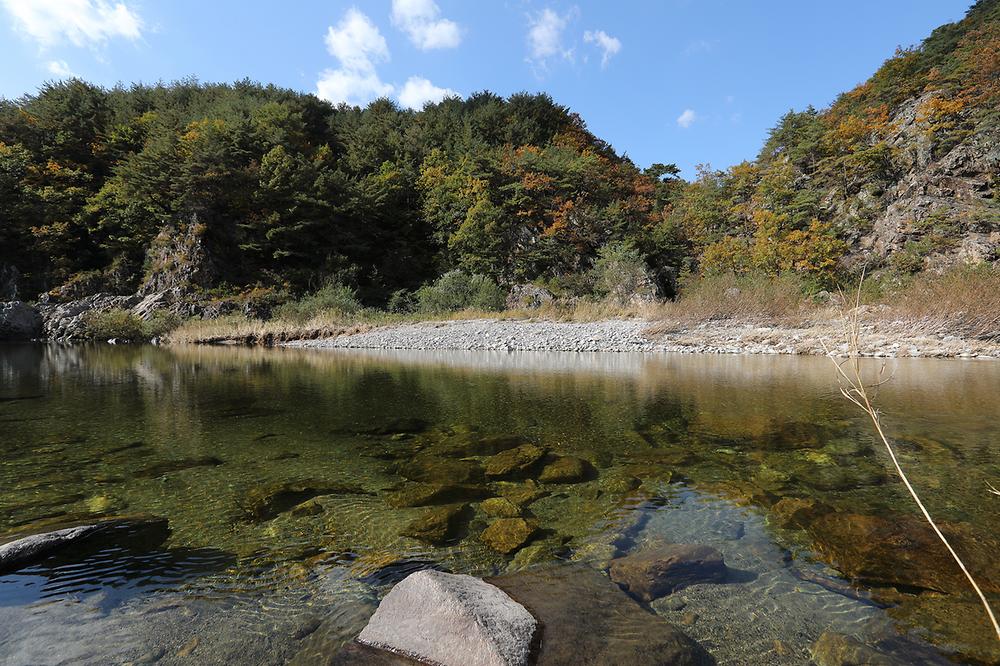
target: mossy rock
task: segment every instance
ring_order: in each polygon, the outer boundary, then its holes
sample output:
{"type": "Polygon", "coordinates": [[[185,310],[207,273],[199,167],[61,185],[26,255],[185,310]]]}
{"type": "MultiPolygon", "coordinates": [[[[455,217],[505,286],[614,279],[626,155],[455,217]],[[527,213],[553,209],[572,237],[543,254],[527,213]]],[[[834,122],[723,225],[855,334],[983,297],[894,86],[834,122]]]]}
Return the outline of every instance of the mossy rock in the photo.
{"type": "Polygon", "coordinates": [[[447,504],[482,499],[490,494],[488,489],[482,486],[459,484],[451,484],[412,482],[406,484],[386,496],[386,503],[392,508],[401,508],[447,504]]]}
{"type": "Polygon", "coordinates": [[[406,460],[398,464],[397,470],[400,475],[409,480],[431,483],[464,484],[479,482],[483,480],[483,470],[480,464],[475,461],[446,458],[436,456],[422,455],[410,460],[406,460]]]}
{"type": "Polygon", "coordinates": [[[522,518],[501,518],[492,522],[483,532],[480,537],[484,544],[496,551],[506,555],[514,552],[526,545],[538,531],[537,525],[522,518]]]}
{"type": "Polygon", "coordinates": [[[537,482],[531,479],[519,483],[507,482],[500,482],[496,484],[497,492],[503,497],[507,499],[516,505],[523,508],[535,501],[551,494],[539,486],[537,482]]]}
{"type": "Polygon", "coordinates": [[[275,517],[290,510],[308,500],[321,495],[348,494],[367,494],[361,487],[350,484],[337,484],[316,480],[302,480],[289,482],[281,482],[261,487],[253,488],[247,495],[242,504],[243,511],[247,519],[254,522],[261,522],[275,517]]]}
{"type": "Polygon", "coordinates": [[[434,545],[441,545],[453,540],[457,537],[470,516],[469,505],[460,503],[433,507],[424,510],[422,514],[410,523],[401,534],[434,545]]]}
{"type": "Polygon", "coordinates": [[[594,470],[589,462],[580,458],[572,456],[561,456],[544,467],[538,479],[541,483],[578,483],[587,480],[593,476],[594,470]]]}
{"type": "Polygon", "coordinates": [[[504,497],[494,497],[485,500],[481,503],[480,507],[487,516],[498,518],[511,518],[521,516],[522,508],[509,499],[504,497]]]}
{"type": "Polygon", "coordinates": [[[534,444],[525,444],[511,449],[492,456],[485,461],[485,472],[488,477],[497,478],[521,478],[529,475],[542,460],[546,453],[544,449],[534,444]]]}

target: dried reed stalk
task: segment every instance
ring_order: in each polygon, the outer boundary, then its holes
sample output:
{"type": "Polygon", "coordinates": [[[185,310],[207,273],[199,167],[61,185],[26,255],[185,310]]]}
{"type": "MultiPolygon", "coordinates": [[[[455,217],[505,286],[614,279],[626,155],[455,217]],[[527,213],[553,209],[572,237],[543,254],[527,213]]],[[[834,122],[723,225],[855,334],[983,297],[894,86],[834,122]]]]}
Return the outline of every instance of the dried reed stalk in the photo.
{"type": "Polygon", "coordinates": [[[862,276],[854,301],[854,306],[851,311],[842,313],[843,335],[847,348],[847,358],[842,360],[837,358],[824,342],[824,349],[836,367],[841,392],[845,398],[863,410],[869,417],[879,438],[884,445],[896,471],[926,520],[944,545],[968,580],[981,602],[1000,641],[1000,625],[987,599],[974,578],[929,513],[901,467],[894,450],[882,427],[879,413],[872,401],[874,396],[869,394],[869,386],[876,389],[888,380],[883,378],[885,368],[884,364],[879,372],[877,381],[871,384],[866,384],[862,377],[860,359],[861,344],[860,307],[862,276]]]}

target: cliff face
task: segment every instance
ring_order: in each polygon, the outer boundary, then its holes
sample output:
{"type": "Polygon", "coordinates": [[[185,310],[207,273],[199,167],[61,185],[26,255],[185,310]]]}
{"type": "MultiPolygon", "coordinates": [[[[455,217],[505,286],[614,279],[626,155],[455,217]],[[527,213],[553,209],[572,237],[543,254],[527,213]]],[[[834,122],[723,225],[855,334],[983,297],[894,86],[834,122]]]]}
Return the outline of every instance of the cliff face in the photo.
{"type": "MultiPolygon", "coordinates": [[[[886,141],[893,151],[901,175],[896,183],[886,190],[882,197],[870,199],[877,215],[871,229],[860,237],[855,254],[870,253],[878,262],[904,261],[908,252],[914,254],[913,260],[922,260],[922,268],[938,269],[959,262],[997,261],[1000,250],[1000,212],[996,200],[997,179],[1000,172],[1000,142],[995,128],[983,128],[935,158],[933,130],[919,110],[941,98],[941,91],[931,91],[903,103],[894,114],[886,141]]],[[[864,203],[864,194],[856,198],[864,203]]]]}

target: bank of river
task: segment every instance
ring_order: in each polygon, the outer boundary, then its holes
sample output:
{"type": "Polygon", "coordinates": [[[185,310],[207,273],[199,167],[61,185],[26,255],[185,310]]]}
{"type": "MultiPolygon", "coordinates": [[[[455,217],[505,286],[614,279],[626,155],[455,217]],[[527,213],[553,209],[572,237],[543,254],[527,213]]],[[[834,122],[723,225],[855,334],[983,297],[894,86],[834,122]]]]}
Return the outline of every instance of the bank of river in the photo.
{"type": "MultiPolygon", "coordinates": [[[[798,327],[727,322],[710,322],[694,325],[674,325],[634,319],[587,322],[565,322],[534,320],[473,319],[468,320],[424,322],[381,327],[317,339],[295,340],[281,343],[288,347],[420,350],[626,352],[675,352],[679,353],[824,355],[828,346],[835,351],[844,351],[840,321],[820,321],[798,327]]],[[[881,322],[864,326],[861,352],[868,356],[891,357],[916,357],[1000,358],[1000,344],[951,335],[922,333],[912,324],[900,322],[881,322]]]]}

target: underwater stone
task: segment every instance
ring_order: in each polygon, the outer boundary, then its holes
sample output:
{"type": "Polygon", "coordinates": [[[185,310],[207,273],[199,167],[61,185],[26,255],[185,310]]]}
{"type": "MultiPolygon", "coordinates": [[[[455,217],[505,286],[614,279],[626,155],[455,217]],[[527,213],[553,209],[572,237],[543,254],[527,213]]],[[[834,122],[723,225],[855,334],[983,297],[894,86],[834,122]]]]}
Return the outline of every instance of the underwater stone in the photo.
{"type": "Polygon", "coordinates": [[[609,572],[611,579],[636,598],[648,602],[690,585],[708,582],[724,582],[727,573],[722,554],[710,546],[683,544],[664,544],[645,548],[640,551],[612,561],[609,572]]]}
{"type": "Polygon", "coordinates": [[[631,666],[706,666],[715,663],[704,649],[680,630],[659,616],[646,611],[608,580],[606,576],[586,565],[539,568],[487,579],[532,611],[543,628],[535,662],[538,666],[548,666],[568,664],[627,664],[631,666]]]}
{"type": "Polygon", "coordinates": [[[170,473],[198,467],[206,467],[222,465],[225,462],[213,456],[205,456],[206,457],[180,459],[162,462],[137,471],[134,476],[140,478],[154,478],[170,473]]]}
{"type": "Polygon", "coordinates": [[[241,507],[249,520],[257,522],[268,520],[294,508],[312,498],[323,495],[344,494],[365,494],[364,490],[357,486],[346,484],[330,484],[317,480],[303,480],[290,482],[281,482],[251,489],[241,507]]]}
{"type": "Polygon", "coordinates": [[[545,450],[533,444],[525,444],[495,455],[487,459],[485,465],[486,475],[490,477],[510,477],[526,475],[545,455],[545,450]]]}
{"type": "Polygon", "coordinates": [[[401,534],[435,545],[440,545],[454,538],[462,524],[462,517],[468,517],[468,504],[455,504],[429,508],[425,510],[422,515],[411,522],[401,534]]]}
{"type": "Polygon", "coordinates": [[[434,483],[464,484],[477,482],[483,480],[483,470],[478,462],[466,460],[459,460],[426,455],[400,462],[398,466],[398,473],[407,480],[434,483]]]}
{"type": "Polygon", "coordinates": [[[381,602],[367,625],[356,639],[359,643],[443,666],[518,666],[529,663],[532,641],[537,628],[537,621],[528,611],[499,588],[472,576],[426,570],[414,573],[395,586],[381,602]]]}
{"type": "Polygon", "coordinates": [[[588,461],[572,456],[562,456],[545,466],[538,479],[542,483],[575,483],[586,480],[594,470],[588,461]]]}
{"type": "Polygon", "coordinates": [[[521,515],[521,508],[510,500],[504,497],[494,497],[485,500],[480,504],[480,508],[490,517],[514,518],[521,515]]]}
{"type": "Polygon", "coordinates": [[[523,518],[500,518],[491,523],[482,533],[480,538],[489,547],[502,554],[510,554],[525,545],[537,533],[537,526],[523,518]]]}
{"type": "Polygon", "coordinates": [[[386,501],[389,506],[395,508],[402,508],[452,503],[466,501],[477,500],[489,495],[489,490],[480,486],[457,484],[453,485],[412,482],[406,484],[401,488],[391,493],[386,497],[386,501]]]}
{"type": "Polygon", "coordinates": [[[769,522],[781,528],[788,529],[803,528],[820,516],[833,511],[832,507],[813,499],[787,497],[780,500],[770,508],[769,522]]]}

